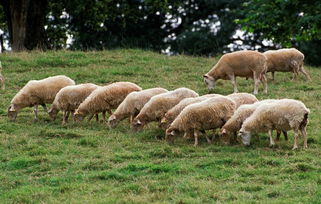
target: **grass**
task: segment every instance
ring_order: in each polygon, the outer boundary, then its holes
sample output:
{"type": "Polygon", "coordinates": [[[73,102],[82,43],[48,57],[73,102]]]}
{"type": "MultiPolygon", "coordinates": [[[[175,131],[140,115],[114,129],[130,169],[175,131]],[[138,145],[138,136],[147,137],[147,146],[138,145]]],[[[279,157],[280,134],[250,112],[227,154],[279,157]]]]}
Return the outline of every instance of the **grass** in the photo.
{"type": "MultiPolygon", "coordinates": [[[[115,129],[110,130],[103,124],[98,124],[93,121],[77,124],[71,123],[61,127],[61,113],[55,122],[49,121],[48,115],[42,111],[39,113],[40,121],[34,124],[32,108],[23,109],[19,114],[16,123],[9,122],[5,114],[11,99],[26,82],[32,79],[39,79],[58,74],[64,74],[72,78],[78,83],[90,82],[101,84],[123,80],[135,82],[144,88],[160,86],[169,89],[177,88],[183,86],[191,88],[202,94],[208,93],[201,77],[216,63],[217,59],[185,56],[176,56],[170,57],[150,52],[138,50],[115,50],[99,52],[75,52],[63,51],[55,52],[7,53],[1,55],[0,59],[4,67],[3,74],[7,79],[6,90],[0,90],[0,199],[1,203],[178,203],[320,203],[321,197],[321,126],[321,95],[321,68],[306,66],[307,71],[311,74],[313,81],[308,83],[302,75],[297,81],[290,81],[290,73],[276,73],[276,82],[269,82],[269,95],[259,94],[258,99],[273,98],[292,98],[302,100],[311,111],[310,123],[307,127],[309,149],[302,149],[302,138],[298,150],[292,152],[293,132],[289,134],[290,142],[285,142],[283,138],[275,148],[269,148],[267,134],[259,134],[260,139],[254,139],[252,146],[247,148],[240,145],[226,146],[218,143],[209,145],[202,139],[199,146],[194,149],[192,140],[177,139],[174,144],[168,144],[160,138],[164,135],[164,131],[158,129],[156,124],[151,124],[141,133],[132,133],[126,120],[115,129]]],[[[228,94],[233,90],[229,81],[219,81],[215,93],[228,94]]],[[[239,90],[243,92],[252,92],[252,80],[238,79],[239,90]]]]}

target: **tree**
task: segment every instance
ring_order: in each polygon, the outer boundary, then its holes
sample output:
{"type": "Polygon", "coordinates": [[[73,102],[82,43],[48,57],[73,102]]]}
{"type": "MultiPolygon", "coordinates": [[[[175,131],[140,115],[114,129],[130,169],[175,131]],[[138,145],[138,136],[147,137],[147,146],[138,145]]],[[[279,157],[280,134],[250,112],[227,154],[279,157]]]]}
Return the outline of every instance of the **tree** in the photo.
{"type": "Polygon", "coordinates": [[[46,49],[47,46],[46,41],[46,35],[44,26],[45,24],[45,18],[48,4],[47,0],[2,0],[1,3],[5,15],[8,28],[9,36],[9,40],[13,51],[31,50],[36,48],[39,49],[46,49]]]}

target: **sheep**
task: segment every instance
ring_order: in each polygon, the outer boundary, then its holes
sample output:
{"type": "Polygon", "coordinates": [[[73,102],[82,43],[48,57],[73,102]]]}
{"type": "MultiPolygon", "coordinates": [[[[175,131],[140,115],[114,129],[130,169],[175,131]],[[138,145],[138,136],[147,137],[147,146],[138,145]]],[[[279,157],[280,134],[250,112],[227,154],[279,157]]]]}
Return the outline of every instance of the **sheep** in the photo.
{"type": "Polygon", "coordinates": [[[145,104],[154,96],[160,94],[168,92],[169,91],[163,88],[151,88],[146,90],[131,92],[133,93],[128,94],[124,101],[120,104],[114,113],[109,117],[108,122],[109,127],[112,128],[116,127],[120,121],[128,117],[130,117],[130,122],[132,121],[134,117],[136,117],[145,104]]]}
{"type": "Polygon", "coordinates": [[[153,121],[157,121],[160,122],[160,121],[167,111],[173,107],[185,98],[196,97],[200,96],[196,93],[196,92],[190,89],[186,88],[179,88],[172,91],[154,96],[146,103],[139,113],[132,122],[132,127],[135,131],[139,131],[140,130],[148,123],[153,121]]]}
{"type": "Polygon", "coordinates": [[[67,122],[70,112],[73,114],[74,112],[78,107],[93,91],[99,87],[99,86],[96,85],[91,83],[84,83],[86,84],[73,85],[62,88],[57,94],[53,103],[49,111],[48,112],[52,120],[55,120],[59,110],[63,110],[63,119],[62,124],[64,124],[67,122]]]}
{"type": "MultiPolygon", "coordinates": [[[[170,141],[176,135],[180,133],[190,134],[194,134],[194,146],[198,146],[198,137],[202,134],[201,131],[219,128],[223,126],[228,119],[232,116],[235,110],[235,102],[227,97],[223,96],[217,96],[198,103],[193,104],[189,105],[179,114],[166,131],[166,140],[170,141]]],[[[207,141],[210,143],[212,141],[206,136],[207,141]]]]}
{"type": "MultiPolygon", "coordinates": [[[[276,102],[279,100],[269,99],[268,100],[264,100],[257,102],[253,104],[248,104],[242,105],[238,108],[236,110],[232,117],[228,120],[222,128],[221,131],[222,141],[227,144],[229,139],[231,139],[230,136],[232,133],[234,136],[234,142],[235,140],[237,135],[237,131],[239,131],[240,130],[243,123],[247,118],[251,116],[254,111],[261,105],[263,104],[276,102]]],[[[288,140],[287,133],[288,132],[283,131],[286,140],[288,140]]],[[[277,132],[277,140],[278,140],[280,136],[280,132],[278,130],[277,132]]]]}
{"type": "Polygon", "coordinates": [[[240,106],[244,104],[252,104],[256,102],[258,102],[258,100],[254,95],[247,93],[232,93],[234,94],[227,95],[227,97],[234,101],[236,104],[236,109],[240,106]]]}
{"type": "Polygon", "coordinates": [[[267,70],[266,57],[262,54],[256,51],[239,51],[231,53],[225,54],[220,58],[218,62],[207,74],[203,75],[204,81],[208,88],[210,90],[214,88],[216,80],[221,79],[226,80],[230,79],[232,83],[234,89],[234,93],[238,92],[236,81],[237,76],[241,77],[252,78],[254,79],[254,94],[258,93],[259,80],[264,84],[264,92],[267,93],[267,82],[265,74],[267,70]]]}
{"type": "Polygon", "coordinates": [[[298,136],[299,130],[304,137],[304,148],[307,148],[307,138],[306,127],[308,123],[308,116],[310,112],[302,102],[297,100],[289,99],[283,99],[276,102],[272,103],[263,104],[258,107],[250,117],[245,120],[240,130],[240,134],[243,145],[249,145],[251,137],[252,132],[268,132],[270,140],[270,146],[273,146],[275,144],[272,137],[272,131],[275,129],[281,131],[285,131],[294,130],[295,135],[295,139],[294,143],[293,150],[298,148],[298,136]]]}
{"type": "Polygon", "coordinates": [[[134,91],[140,91],[143,89],[136,84],[129,82],[116,82],[105,86],[99,87],[90,94],[79,106],[76,110],[74,114],[74,119],[77,121],[81,121],[88,115],[93,115],[102,112],[104,121],[106,122],[106,112],[112,115],[112,110],[118,107],[121,102],[125,99],[128,94],[134,91]]]}
{"type": "Polygon", "coordinates": [[[218,96],[223,96],[219,94],[208,94],[206,95],[205,95],[193,98],[186,98],[182,100],[176,105],[174,107],[167,111],[163,118],[161,120],[161,126],[163,129],[167,129],[169,126],[179,114],[184,108],[191,104],[197,103],[209,99],[207,98],[218,96]]]}
{"type": "Polygon", "coordinates": [[[267,58],[267,72],[271,72],[272,73],[272,77],[273,81],[275,78],[274,74],[276,71],[285,72],[293,72],[293,79],[295,79],[299,73],[300,72],[302,72],[308,80],[312,80],[311,79],[309,75],[305,70],[303,66],[304,62],[304,54],[302,53],[298,50],[294,48],[293,48],[288,49],[270,50],[263,53],[267,58]]]}
{"type": "Polygon", "coordinates": [[[63,88],[69,85],[75,85],[75,81],[64,75],[59,75],[57,76],[50,77],[40,80],[32,80],[27,83],[13,98],[11,104],[8,108],[8,116],[10,120],[15,121],[19,110],[26,107],[30,107],[34,106],[34,112],[35,116],[34,121],[38,121],[38,105],[42,105],[45,111],[47,112],[46,104],[51,104],[54,100],[57,93],[63,88]]]}
{"type": "Polygon", "coordinates": [[[5,90],[5,79],[1,72],[2,72],[2,65],[0,61],[0,77],[1,89],[4,90],[5,90]]]}

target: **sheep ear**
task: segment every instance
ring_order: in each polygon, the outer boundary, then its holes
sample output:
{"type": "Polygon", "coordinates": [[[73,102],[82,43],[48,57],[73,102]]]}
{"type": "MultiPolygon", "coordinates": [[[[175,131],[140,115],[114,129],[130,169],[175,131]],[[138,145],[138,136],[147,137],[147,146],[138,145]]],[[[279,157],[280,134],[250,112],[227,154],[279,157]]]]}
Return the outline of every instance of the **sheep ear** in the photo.
{"type": "Polygon", "coordinates": [[[135,122],[139,125],[141,125],[142,124],[140,120],[139,119],[135,122]]]}
{"type": "Polygon", "coordinates": [[[8,112],[12,112],[16,111],[16,110],[13,104],[8,107],[8,112]]]}
{"type": "Polygon", "coordinates": [[[116,118],[116,116],[115,115],[111,115],[109,119],[110,120],[115,120],[116,118]]]}
{"type": "Polygon", "coordinates": [[[208,78],[208,75],[206,74],[202,76],[204,77],[202,78],[208,78]]]}
{"type": "Polygon", "coordinates": [[[172,130],[170,133],[170,135],[174,136],[176,134],[175,130],[172,130]]]}
{"type": "Polygon", "coordinates": [[[222,129],[221,133],[224,134],[226,134],[226,129],[222,129]]]}
{"type": "Polygon", "coordinates": [[[165,117],[164,116],[161,120],[161,123],[166,123],[167,122],[165,117]]]}

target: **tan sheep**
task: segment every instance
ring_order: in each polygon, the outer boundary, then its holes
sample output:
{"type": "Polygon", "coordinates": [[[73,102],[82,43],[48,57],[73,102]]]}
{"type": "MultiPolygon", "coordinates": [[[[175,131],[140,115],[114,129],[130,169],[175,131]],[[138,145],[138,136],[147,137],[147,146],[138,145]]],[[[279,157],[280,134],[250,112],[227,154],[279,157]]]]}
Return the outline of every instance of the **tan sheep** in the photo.
{"type": "MultiPolygon", "coordinates": [[[[219,128],[223,126],[228,119],[232,116],[235,110],[235,102],[227,97],[223,96],[217,96],[198,103],[193,104],[189,105],[179,114],[166,131],[166,140],[172,140],[173,136],[183,133],[190,135],[194,135],[195,142],[193,146],[198,146],[198,137],[202,134],[201,131],[219,128]]],[[[206,136],[207,141],[210,142],[212,141],[206,136]]]]}
{"type": "Polygon", "coordinates": [[[208,94],[206,95],[205,95],[193,98],[186,98],[181,101],[176,105],[174,107],[167,111],[163,118],[161,120],[161,126],[163,129],[167,129],[169,126],[179,114],[184,108],[191,104],[197,103],[209,99],[207,98],[218,96],[223,96],[219,94],[208,94]]]}
{"type": "Polygon", "coordinates": [[[179,88],[172,91],[154,96],[146,103],[139,113],[132,122],[132,126],[135,131],[141,130],[146,124],[153,121],[157,121],[159,122],[168,110],[173,107],[185,98],[196,97],[198,97],[198,94],[194,91],[190,89],[186,88],[179,88]]]}
{"type": "Polygon", "coordinates": [[[295,134],[295,140],[293,148],[294,149],[298,148],[298,142],[299,130],[304,137],[304,148],[307,148],[307,139],[306,128],[308,121],[308,116],[310,112],[302,102],[297,100],[289,99],[283,99],[276,102],[272,103],[263,104],[258,107],[250,117],[245,120],[240,130],[240,134],[242,141],[244,145],[250,145],[251,135],[254,132],[258,133],[261,132],[268,132],[270,140],[270,146],[273,146],[275,144],[272,136],[272,131],[275,129],[281,131],[285,131],[294,130],[295,134]]]}
{"type": "Polygon", "coordinates": [[[266,61],[266,57],[262,54],[256,51],[239,51],[231,53],[224,54],[217,63],[208,73],[204,75],[204,81],[208,87],[208,89],[213,89],[215,85],[215,82],[219,79],[227,80],[231,80],[234,89],[234,93],[238,92],[236,81],[236,77],[240,77],[253,78],[254,80],[254,94],[258,94],[258,87],[261,80],[264,85],[264,92],[267,93],[267,81],[265,76],[267,69],[266,61]]]}
{"type": "Polygon", "coordinates": [[[129,94],[128,95],[125,99],[118,107],[114,113],[109,117],[108,122],[109,127],[112,128],[116,127],[120,121],[128,117],[130,117],[130,122],[136,117],[145,104],[154,96],[160,94],[167,92],[169,91],[163,88],[151,88],[144,90],[140,91],[136,91],[129,94]]]}
{"type": "MultiPolygon", "coordinates": [[[[279,100],[269,99],[268,100],[264,100],[257,102],[253,104],[248,104],[242,105],[235,111],[233,115],[225,124],[221,129],[222,141],[226,144],[236,140],[237,132],[238,131],[240,130],[243,123],[247,118],[251,116],[254,111],[261,105],[263,104],[276,102],[279,100]],[[234,138],[231,138],[231,135],[234,135],[234,138]]],[[[287,133],[288,132],[283,131],[286,140],[288,140],[287,133]]],[[[277,140],[278,140],[280,136],[280,132],[278,130],[277,135],[277,140]]]]}
{"type": "Polygon", "coordinates": [[[240,106],[246,104],[252,104],[258,102],[258,100],[254,95],[247,93],[232,93],[234,94],[227,95],[227,97],[234,101],[236,104],[236,109],[240,106]]]}
{"type": "Polygon", "coordinates": [[[55,120],[57,115],[60,110],[63,111],[63,120],[62,124],[65,124],[68,120],[69,114],[72,113],[72,116],[74,112],[78,107],[93,91],[99,87],[99,86],[96,85],[91,83],[87,83],[85,84],[73,85],[62,88],[57,94],[53,103],[49,111],[48,112],[52,120],[55,120]]]}
{"type": "Polygon", "coordinates": [[[303,66],[304,62],[304,54],[302,53],[298,50],[294,48],[293,48],[288,49],[270,50],[263,53],[267,58],[267,72],[271,72],[273,80],[274,80],[274,72],[278,71],[281,72],[293,72],[293,79],[295,79],[299,73],[300,72],[304,74],[307,79],[311,80],[310,76],[309,75],[305,70],[303,66]]]}
{"type": "Polygon", "coordinates": [[[120,104],[126,97],[130,93],[134,91],[139,91],[143,89],[136,84],[129,82],[117,82],[106,86],[99,87],[90,94],[79,106],[76,110],[74,116],[76,121],[81,121],[88,115],[93,115],[102,112],[104,121],[106,121],[106,112],[112,115],[112,109],[117,108],[120,104]]]}
{"type": "Polygon", "coordinates": [[[5,90],[5,79],[1,72],[2,72],[2,65],[0,61],[0,77],[1,89],[4,90],[5,90]]]}
{"type": "Polygon", "coordinates": [[[64,87],[71,85],[75,85],[75,82],[70,78],[63,75],[59,75],[57,76],[50,77],[40,80],[32,80],[27,83],[14,97],[11,102],[11,104],[8,108],[8,115],[9,119],[15,121],[19,110],[26,107],[30,107],[34,106],[35,120],[38,120],[38,105],[42,105],[47,113],[46,104],[51,104],[54,100],[57,93],[64,87]]]}

